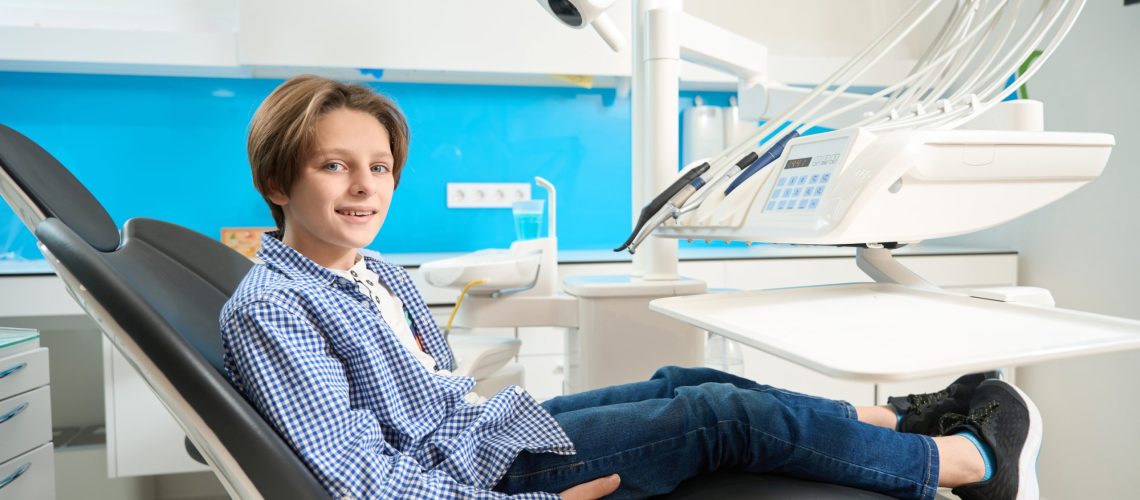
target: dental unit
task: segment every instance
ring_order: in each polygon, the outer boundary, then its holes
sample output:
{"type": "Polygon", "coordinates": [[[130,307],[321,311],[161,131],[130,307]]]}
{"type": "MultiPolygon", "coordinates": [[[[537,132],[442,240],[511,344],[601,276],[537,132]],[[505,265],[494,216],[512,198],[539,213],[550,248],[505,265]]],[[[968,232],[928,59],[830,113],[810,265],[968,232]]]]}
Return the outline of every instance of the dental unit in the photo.
{"type": "Polygon", "coordinates": [[[1045,1],[1022,35],[1011,42],[1021,1],[1002,0],[993,2],[958,2],[940,34],[906,78],[882,90],[831,110],[837,98],[936,9],[940,2],[915,3],[888,31],[780,116],[771,119],[752,136],[718,156],[698,178],[687,181],[696,193],[647,207],[624,248],[632,253],[649,234],[664,226],[657,234],[670,237],[837,245],[896,244],[967,233],[1000,224],[1053,201],[1099,175],[1114,141],[1108,135],[1043,132],[1040,102],[1001,102],[1032,77],[1051,55],[1077,18],[1083,1],[1045,1]],[[878,105],[878,110],[865,109],[860,119],[833,132],[796,137],[800,133],[867,105],[878,105]],[[1045,48],[1027,69],[1006,86],[1000,82],[1045,41],[1045,48]],[[748,166],[757,155],[776,158],[786,149],[790,151],[766,174],[754,175],[760,168],[748,166]],[[986,210],[973,210],[955,200],[967,193],[984,197],[986,210]],[[1024,198],[1016,206],[993,197],[1001,192],[1008,201],[1011,188],[1024,198]],[[985,120],[1015,123],[1016,127],[986,127],[985,120]],[[790,222],[814,216],[818,218],[803,225],[790,222]]]}
{"type": "MultiPolygon", "coordinates": [[[[507,287],[538,278],[531,258],[513,247],[504,270],[527,269],[516,283],[472,286],[472,300],[460,323],[466,326],[561,326],[570,328],[567,386],[570,391],[629,381],[661,364],[702,364],[705,329],[832,376],[873,381],[901,380],[1140,347],[1140,322],[1060,310],[1025,310],[1054,304],[1049,291],[1024,287],[946,292],[895,261],[891,250],[925,240],[964,234],[999,225],[1059,199],[1101,175],[1115,142],[1109,134],[1043,131],[1043,104],[1035,101],[1004,101],[1047,62],[1085,5],[1080,0],[1043,0],[1031,17],[1022,16],[1025,0],[953,1],[941,29],[906,77],[867,96],[846,91],[946,3],[941,0],[914,3],[879,37],[810,91],[765,79],[767,49],[739,36],[725,34],[680,12],[680,2],[635,1],[634,83],[634,200],[645,199],[630,236],[615,250],[633,253],[633,276],[571,277],[538,293],[509,293],[507,287]],[[856,247],[855,262],[875,283],[781,290],[706,294],[705,284],[676,276],[676,244],[669,239],[716,240],[856,247]],[[773,114],[751,136],[713,158],[697,160],[666,181],[660,174],[677,164],[676,80],[681,59],[705,63],[738,75],[741,114],[773,114]],[[987,352],[947,354],[931,346],[932,336],[916,335],[890,339],[891,348],[881,348],[889,331],[924,329],[929,318],[940,318],[947,335],[1003,335],[1010,341],[987,352]],[[817,304],[844,320],[796,320],[803,304],[817,304]],[[660,347],[636,360],[612,355],[647,342],[660,347]],[[852,342],[877,347],[823,353],[819,349],[852,342]],[[1040,55],[1019,73],[1019,65],[1040,47],[1040,55]],[[644,189],[655,184],[662,188],[650,197],[644,189]],[[807,133],[817,127],[832,128],[831,132],[807,133]],[[658,313],[681,321],[663,323],[658,313]],[[774,325],[794,325],[775,334],[774,325]]],[[[460,258],[484,272],[486,255],[460,258]]],[[[456,289],[474,273],[448,283],[456,289]]]]}

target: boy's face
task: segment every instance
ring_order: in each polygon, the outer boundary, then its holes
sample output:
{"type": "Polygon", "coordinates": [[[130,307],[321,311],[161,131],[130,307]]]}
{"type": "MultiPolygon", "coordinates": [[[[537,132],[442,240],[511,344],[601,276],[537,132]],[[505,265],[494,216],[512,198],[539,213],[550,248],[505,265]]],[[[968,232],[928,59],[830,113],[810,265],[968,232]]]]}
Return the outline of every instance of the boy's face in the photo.
{"type": "Polygon", "coordinates": [[[357,251],[371,243],[383,224],[394,191],[393,162],[388,132],[375,117],[360,111],[343,108],[328,113],[319,119],[316,125],[316,152],[305,161],[295,180],[290,193],[272,192],[269,199],[282,208],[285,220],[284,242],[319,264],[327,267],[347,269],[355,262],[357,251]]]}

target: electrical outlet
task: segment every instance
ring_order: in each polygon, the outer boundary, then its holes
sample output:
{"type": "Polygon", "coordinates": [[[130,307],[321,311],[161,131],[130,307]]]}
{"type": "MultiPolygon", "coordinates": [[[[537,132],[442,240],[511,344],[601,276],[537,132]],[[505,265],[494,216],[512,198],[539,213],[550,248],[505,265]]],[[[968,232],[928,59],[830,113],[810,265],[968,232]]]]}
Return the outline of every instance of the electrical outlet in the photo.
{"type": "Polygon", "coordinates": [[[531,199],[531,185],[527,183],[447,183],[447,208],[510,208],[513,202],[531,199]]]}

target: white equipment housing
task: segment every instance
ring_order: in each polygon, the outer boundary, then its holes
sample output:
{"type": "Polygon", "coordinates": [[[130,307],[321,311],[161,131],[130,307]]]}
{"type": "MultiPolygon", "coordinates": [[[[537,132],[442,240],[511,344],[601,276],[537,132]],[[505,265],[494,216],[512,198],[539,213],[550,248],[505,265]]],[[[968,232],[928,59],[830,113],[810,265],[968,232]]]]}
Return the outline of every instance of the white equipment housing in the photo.
{"type": "Polygon", "coordinates": [[[875,132],[859,128],[793,138],[781,158],[737,187],[729,196],[714,192],[699,208],[656,233],[673,238],[738,240],[823,245],[852,245],[914,242],[975,232],[1012,220],[1056,200],[1098,177],[1106,164],[1115,141],[1109,134],[1029,131],[939,130],[902,130],[875,132]]]}
{"type": "Polygon", "coordinates": [[[491,295],[514,289],[525,289],[534,285],[538,277],[543,251],[519,245],[526,242],[514,242],[509,250],[495,249],[482,250],[457,257],[428,262],[420,266],[420,271],[428,283],[436,287],[461,289],[469,283],[481,280],[480,284],[471,286],[467,292],[473,295],[491,295]]]}

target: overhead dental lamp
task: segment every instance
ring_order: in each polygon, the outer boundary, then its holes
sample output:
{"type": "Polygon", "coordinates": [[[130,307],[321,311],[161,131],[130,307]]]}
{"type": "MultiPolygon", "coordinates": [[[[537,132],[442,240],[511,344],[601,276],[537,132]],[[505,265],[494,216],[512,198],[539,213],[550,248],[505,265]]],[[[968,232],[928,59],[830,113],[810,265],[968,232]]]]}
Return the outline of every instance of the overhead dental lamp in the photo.
{"type": "Polygon", "coordinates": [[[537,0],[540,5],[560,21],[571,28],[582,29],[591,25],[613,51],[620,52],[625,46],[626,42],[624,37],[606,13],[606,12],[617,0],[537,0]]]}

